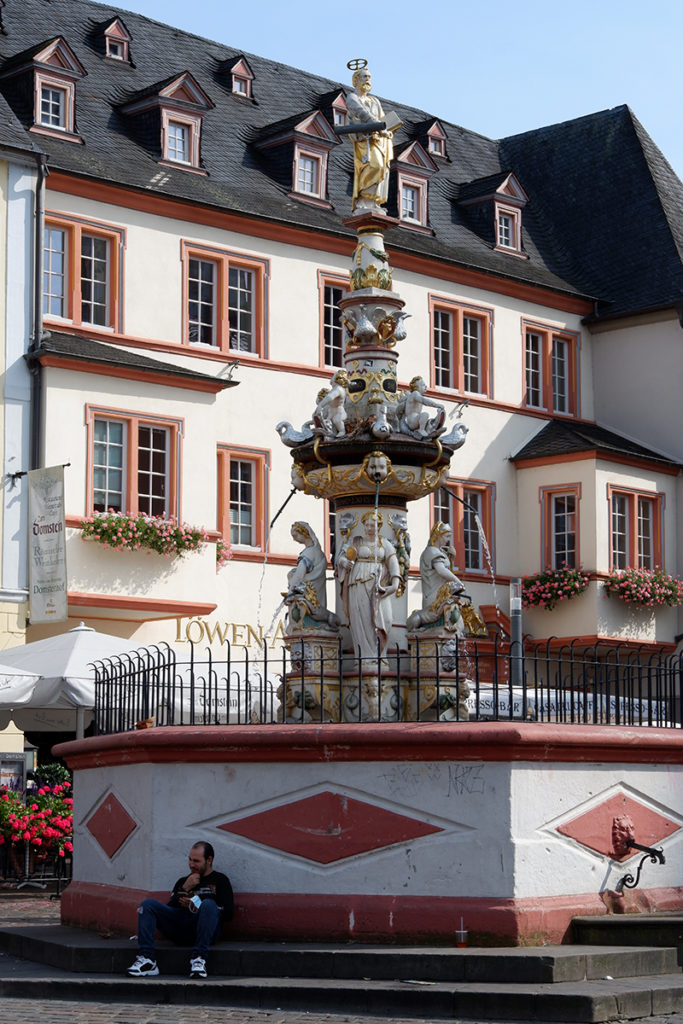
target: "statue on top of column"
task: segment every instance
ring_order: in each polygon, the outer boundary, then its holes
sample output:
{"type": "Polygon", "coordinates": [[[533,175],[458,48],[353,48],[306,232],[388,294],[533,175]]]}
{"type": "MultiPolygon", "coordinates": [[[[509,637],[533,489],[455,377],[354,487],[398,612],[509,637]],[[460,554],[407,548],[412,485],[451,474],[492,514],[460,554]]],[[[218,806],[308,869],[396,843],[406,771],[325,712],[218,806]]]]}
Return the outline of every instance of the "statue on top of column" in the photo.
{"type": "Polygon", "coordinates": [[[375,122],[387,121],[387,128],[379,131],[361,131],[351,135],[354,147],[354,177],[352,210],[379,210],[387,202],[390,164],[393,157],[393,132],[402,124],[394,114],[385,115],[380,101],[371,94],[371,73],[364,59],[354,59],[346,65],[353,71],[352,79],[353,91],[347,95],[346,102],[351,125],[356,121],[360,126],[375,122]]]}

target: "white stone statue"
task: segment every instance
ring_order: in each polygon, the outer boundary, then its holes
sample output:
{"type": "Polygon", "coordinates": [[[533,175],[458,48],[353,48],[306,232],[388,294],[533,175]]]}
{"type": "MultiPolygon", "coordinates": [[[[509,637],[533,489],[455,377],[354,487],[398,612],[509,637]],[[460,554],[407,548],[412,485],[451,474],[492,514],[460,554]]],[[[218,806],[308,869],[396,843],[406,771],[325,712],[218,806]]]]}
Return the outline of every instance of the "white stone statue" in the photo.
{"type": "MultiPolygon", "coordinates": [[[[379,210],[387,202],[390,164],[393,157],[393,130],[350,135],[354,146],[354,177],[352,210],[379,210]]],[[[348,94],[346,100],[350,122],[367,123],[387,120],[380,101],[371,94],[371,74],[366,62],[362,62],[365,66],[356,68],[352,77],[353,91],[348,94]]],[[[351,65],[361,63],[354,60],[351,65]]]]}
{"type": "Polygon", "coordinates": [[[330,388],[321,391],[310,424],[314,432],[330,438],[341,437],[345,436],[347,414],[345,404],[348,382],[346,370],[340,369],[331,377],[330,388]]]}
{"type": "Polygon", "coordinates": [[[371,508],[361,518],[364,534],[352,537],[352,541],[337,557],[336,572],[340,581],[342,601],[347,617],[355,654],[365,659],[375,659],[386,650],[392,623],[392,597],[397,591],[401,582],[400,568],[394,546],[385,538],[379,536],[384,520],[381,512],[371,508]]]}
{"type": "Polygon", "coordinates": [[[437,624],[449,632],[464,633],[463,622],[459,607],[459,598],[465,587],[455,573],[453,562],[455,551],[452,545],[452,533],[450,527],[441,521],[437,521],[431,531],[429,541],[420,558],[420,571],[422,591],[422,609],[414,612],[408,617],[407,628],[411,630],[437,624]]]}
{"type": "Polygon", "coordinates": [[[307,523],[298,521],[291,526],[291,536],[296,542],[305,545],[298,557],[296,566],[290,570],[287,577],[288,589],[284,596],[287,612],[285,632],[289,634],[308,629],[335,629],[339,623],[337,616],[327,609],[326,586],[327,559],[315,534],[307,523]]]}
{"type": "Polygon", "coordinates": [[[419,438],[433,438],[444,432],[445,406],[425,396],[427,384],[421,376],[415,376],[410,383],[410,389],[405,395],[401,420],[401,428],[419,438]],[[432,415],[428,409],[437,409],[436,414],[432,415]]]}

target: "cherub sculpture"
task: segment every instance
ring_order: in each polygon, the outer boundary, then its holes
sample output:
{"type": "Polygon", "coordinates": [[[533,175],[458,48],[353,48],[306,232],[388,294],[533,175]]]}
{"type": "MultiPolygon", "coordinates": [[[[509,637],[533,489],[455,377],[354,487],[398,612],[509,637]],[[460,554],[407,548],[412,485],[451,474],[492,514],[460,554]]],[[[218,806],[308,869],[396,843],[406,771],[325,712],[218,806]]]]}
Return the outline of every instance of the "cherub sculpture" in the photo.
{"type": "Polygon", "coordinates": [[[444,432],[445,409],[443,405],[430,399],[425,396],[426,384],[422,376],[415,376],[410,383],[410,389],[406,394],[402,404],[401,430],[421,439],[434,438],[444,432]],[[432,417],[427,407],[438,410],[432,417]]]}
{"type": "Polygon", "coordinates": [[[347,393],[348,377],[345,369],[339,369],[330,380],[330,389],[324,389],[319,393],[317,404],[310,423],[311,428],[315,433],[320,434],[327,438],[345,437],[347,415],[345,403],[347,393]]]}

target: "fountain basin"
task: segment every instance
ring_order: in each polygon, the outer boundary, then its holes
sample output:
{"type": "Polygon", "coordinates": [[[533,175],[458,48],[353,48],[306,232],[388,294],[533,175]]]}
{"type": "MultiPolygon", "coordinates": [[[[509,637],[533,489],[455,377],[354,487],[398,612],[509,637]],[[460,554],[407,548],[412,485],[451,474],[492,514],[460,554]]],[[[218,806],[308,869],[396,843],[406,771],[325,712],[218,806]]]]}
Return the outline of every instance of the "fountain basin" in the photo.
{"type": "Polygon", "coordinates": [[[331,941],[451,942],[462,915],[473,943],[504,944],[558,942],[566,936],[572,916],[643,908],[665,910],[680,907],[683,896],[683,829],[675,808],[683,781],[683,734],[677,730],[521,723],[443,723],[155,728],[61,744],[55,750],[74,770],[75,851],[73,881],[62,896],[62,923],[131,934],[135,929],[137,904],[150,891],[163,897],[185,866],[187,850],[200,837],[216,847],[216,867],[229,873],[238,897],[233,933],[239,937],[331,941]],[[618,812],[634,819],[637,841],[664,846],[666,865],[646,868],[638,889],[616,896],[615,883],[633,865],[611,855],[613,818],[618,812]]]}

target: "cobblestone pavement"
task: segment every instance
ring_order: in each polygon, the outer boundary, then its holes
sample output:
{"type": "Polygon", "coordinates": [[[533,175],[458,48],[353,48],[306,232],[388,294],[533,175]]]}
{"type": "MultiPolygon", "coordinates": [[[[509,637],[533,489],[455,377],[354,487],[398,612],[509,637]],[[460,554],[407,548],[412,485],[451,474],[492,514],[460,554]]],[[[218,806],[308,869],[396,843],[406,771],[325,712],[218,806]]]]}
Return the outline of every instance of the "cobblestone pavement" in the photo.
{"type": "Polygon", "coordinates": [[[434,1019],[426,1020],[350,1016],[346,1014],[325,1014],[296,1011],[229,1009],[222,1007],[200,1007],[143,1006],[128,1004],[114,1004],[106,1005],[82,1002],[38,1001],[19,999],[2,999],[2,1015],[6,1024],[94,1024],[435,1024],[434,1019]]]}
{"type": "MultiPolygon", "coordinates": [[[[6,1024],[440,1024],[433,1018],[397,1018],[311,1013],[299,1011],[232,1009],[221,1007],[200,1007],[143,1006],[127,1004],[113,1004],[105,1005],[96,1003],[14,999],[3,999],[2,1004],[2,1017],[6,1024]]],[[[681,1024],[680,1015],[649,1017],[641,1024],[681,1024]]],[[[459,1022],[452,1019],[447,1024],[473,1024],[473,1022],[459,1022]]]]}
{"type": "Polygon", "coordinates": [[[12,924],[60,923],[60,903],[58,899],[52,899],[48,896],[33,893],[24,896],[16,895],[13,890],[3,889],[0,885],[0,926],[12,924]]]}

